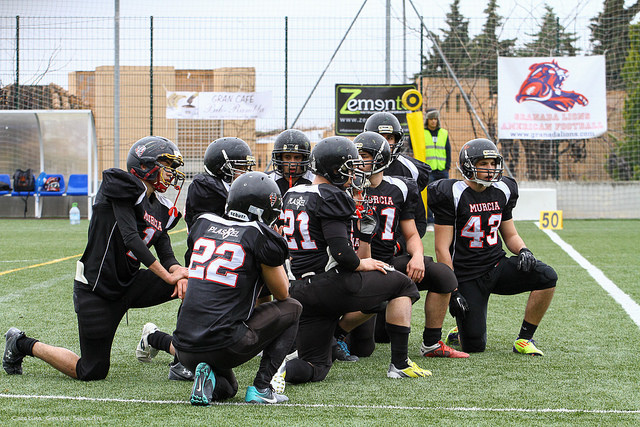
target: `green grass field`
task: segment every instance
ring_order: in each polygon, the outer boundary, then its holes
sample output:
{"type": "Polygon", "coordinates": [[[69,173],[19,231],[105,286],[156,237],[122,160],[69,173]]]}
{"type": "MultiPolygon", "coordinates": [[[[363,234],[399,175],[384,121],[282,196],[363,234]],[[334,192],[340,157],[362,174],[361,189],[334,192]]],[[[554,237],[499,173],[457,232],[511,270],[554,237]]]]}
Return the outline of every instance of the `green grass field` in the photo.
{"type": "MultiPolygon", "coordinates": [[[[149,365],[138,362],[134,352],[143,324],[151,321],[167,332],[173,331],[179,302],[175,301],[154,308],[131,310],[120,326],[113,345],[111,370],[106,380],[86,384],[66,377],[39,360],[25,357],[23,376],[9,376],[0,371],[0,424],[36,424],[217,425],[462,425],[640,425],[640,357],[635,344],[640,341],[640,328],[631,317],[583,268],[531,222],[517,222],[518,230],[537,257],[554,267],[560,276],[555,298],[535,337],[545,356],[533,358],[512,353],[511,346],[520,327],[527,294],[508,297],[493,296],[490,301],[487,351],[464,360],[421,360],[419,349],[423,324],[423,300],[415,303],[409,356],[421,366],[434,372],[432,378],[397,380],[385,378],[390,356],[388,344],[378,345],[373,355],[356,363],[336,363],[324,382],[286,387],[291,404],[275,406],[251,406],[243,403],[244,393],[258,367],[255,359],[235,370],[240,384],[239,394],[228,402],[204,408],[188,405],[191,383],[167,380],[169,355],[161,352],[149,365]]],[[[75,263],[86,243],[87,220],[79,226],[70,226],[66,220],[14,220],[0,220],[0,329],[3,334],[12,325],[45,342],[79,352],[76,321],[72,300],[72,287],[75,263]]],[[[636,244],[640,241],[640,220],[566,220],[558,235],[635,301],[640,302],[637,269],[640,265],[636,244]]],[[[186,231],[171,234],[179,260],[186,249],[186,231]]],[[[424,241],[427,254],[433,254],[433,234],[428,234],[424,241]]],[[[443,333],[455,325],[452,317],[446,316],[443,333]]]]}

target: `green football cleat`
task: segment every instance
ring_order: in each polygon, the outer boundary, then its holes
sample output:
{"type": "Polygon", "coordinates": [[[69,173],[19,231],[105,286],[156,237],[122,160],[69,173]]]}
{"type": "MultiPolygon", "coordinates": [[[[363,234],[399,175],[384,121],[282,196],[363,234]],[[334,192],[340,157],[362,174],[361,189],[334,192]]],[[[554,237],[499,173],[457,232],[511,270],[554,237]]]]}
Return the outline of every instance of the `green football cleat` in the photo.
{"type": "Polygon", "coordinates": [[[459,334],[458,327],[456,326],[449,331],[446,338],[444,342],[445,345],[450,346],[458,346],[460,345],[459,338],[459,334]]]}
{"type": "Polygon", "coordinates": [[[420,368],[420,367],[409,359],[407,361],[409,366],[407,368],[401,369],[396,368],[392,362],[390,365],[387,373],[387,377],[392,378],[417,378],[431,376],[432,372],[428,370],[420,368]]]}
{"type": "Polygon", "coordinates": [[[518,339],[514,342],[513,349],[513,353],[518,353],[535,356],[544,356],[543,352],[536,347],[534,339],[525,340],[527,339],[518,339]]]}

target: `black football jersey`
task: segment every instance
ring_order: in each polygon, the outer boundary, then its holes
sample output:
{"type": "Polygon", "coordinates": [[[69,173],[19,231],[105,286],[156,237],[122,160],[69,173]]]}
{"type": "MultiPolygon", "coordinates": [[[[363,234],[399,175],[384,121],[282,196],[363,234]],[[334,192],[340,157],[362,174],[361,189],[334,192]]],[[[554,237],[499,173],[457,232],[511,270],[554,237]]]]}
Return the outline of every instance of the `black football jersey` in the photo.
{"type": "MultiPolygon", "coordinates": [[[[385,176],[391,176],[404,177],[412,179],[416,182],[420,193],[425,189],[428,184],[431,170],[430,166],[425,163],[411,157],[400,155],[397,159],[390,163],[389,167],[384,172],[385,176]]],[[[426,232],[427,224],[426,211],[422,197],[419,197],[415,210],[416,216],[415,218],[418,231],[422,238],[426,232]]]]}
{"type": "Polygon", "coordinates": [[[347,231],[351,229],[351,218],[355,211],[355,202],[346,192],[330,184],[319,184],[317,185],[297,185],[288,190],[283,199],[283,208],[280,218],[284,223],[283,232],[285,236],[291,256],[291,266],[293,274],[298,277],[307,272],[321,273],[332,267],[327,246],[327,238],[336,237],[349,238],[347,231]],[[324,236],[321,222],[326,220],[345,222],[345,236],[324,236]]]}
{"type": "Polygon", "coordinates": [[[128,172],[118,169],[103,170],[103,181],[96,195],[91,222],[89,226],[87,243],[84,253],[78,262],[75,280],[88,285],[98,294],[108,299],[115,300],[122,296],[141,264],[149,266],[157,259],[148,248],[154,246],[159,260],[166,269],[178,263],[175,258],[167,231],[176,225],[180,217],[168,215],[173,203],[161,194],[153,193],[150,197],[146,197],[146,187],[140,180],[128,172]]]}
{"type": "Polygon", "coordinates": [[[459,280],[467,280],[480,276],[492,267],[506,255],[499,232],[501,222],[512,219],[512,211],[516,204],[518,197],[517,183],[510,177],[503,178],[481,192],[474,191],[463,181],[452,179],[445,179],[434,182],[428,186],[428,198],[429,208],[433,211],[436,224],[454,226],[454,237],[450,249],[455,273],[459,280]]]}
{"type": "Polygon", "coordinates": [[[416,184],[413,180],[394,177],[384,176],[382,182],[375,188],[370,187],[366,189],[366,199],[369,206],[375,210],[377,222],[376,231],[371,241],[371,252],[373,258],[387,262],[392,259],[396,246],[396,242],[401,233],[399,226],[401,220],[414,219],[418,196],[418,190],[416,184]]]}
{"type": "Polygon", "coordinates": [[[173,334],[173,343],[178,350],[199,352],[228,347],[242,337],[246,331],[244,323],[251,315],[263,282],[260,273],[262,264],[275,267],[283,264],[288,255],[287,245],[282,236],[260,222],[244,222],[226,219],[213,214],[202,214],[194,223],[189,233],[188,244],[193,250],[189,271],[188,288],[178,317],[176,329],[173,334]]]}
{"type": "Polygon", "coordinates": [[[424,190],[428,184],[429,180],[429,173],[432,171],[429,165],[414,158],[403,155],[399,155],[397,159],[390,163],[388,167],[384,172],[385,176],[400,176],[410,178],[417,182],[418,188],[420,192],[424,190]]]}
{"type": "Polygon", "coordinates": [[[202,173],[195,176],[192,182],[189,186],[185,207],[185,221],[188,228],[191,228],[193,222],[198,215],[204,213],[213,213],[219,216],[223,216],[230,186],[230,185],[218,177],[211,176],[207,173],[202,173]]]}
{"type": "MultiPolygon", "coordinates": [[[[279,188],[282,196],[288,191],[291,186],[290,185],[289,179],[284,177],[279,173],[275,171],[272,171],[267,174],[271,179],[275,181],[279,188]]],[[[312,183],[315,177],[315,176],[311,171],[307,171],[304,175],[300,176],[293,186],[302,185],[308,185],[312,183]]]]}

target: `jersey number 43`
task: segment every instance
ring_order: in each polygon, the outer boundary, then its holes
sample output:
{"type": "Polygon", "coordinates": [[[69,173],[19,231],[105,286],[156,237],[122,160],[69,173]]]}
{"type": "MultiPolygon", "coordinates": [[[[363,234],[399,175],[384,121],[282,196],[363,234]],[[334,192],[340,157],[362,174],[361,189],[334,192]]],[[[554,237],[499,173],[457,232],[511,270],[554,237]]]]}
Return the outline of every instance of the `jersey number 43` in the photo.
{"type": "Polygon", "coordinates": [[[485,237],[488,245],[492,246],[498,244],[498,230],[501,223],[502,213],[489,216],[486,227],[482,223],[482,217],[479,215],[470,217],[461,232],[461,236],[470,239],[469,244],[469,248],[482,248],[484,245],[485,237]],[[484,230],[488,228],[488,233],[484,230]]]}

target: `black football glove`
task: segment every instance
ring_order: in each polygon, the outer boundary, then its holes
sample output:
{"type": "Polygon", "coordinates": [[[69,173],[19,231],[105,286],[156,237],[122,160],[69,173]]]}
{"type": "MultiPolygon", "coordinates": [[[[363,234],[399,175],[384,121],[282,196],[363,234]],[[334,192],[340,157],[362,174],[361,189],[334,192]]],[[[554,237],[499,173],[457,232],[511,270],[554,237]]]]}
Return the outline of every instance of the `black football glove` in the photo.
{"type": "Polygon", "coordinates": [[[449,309],[451,316],[457,318],[461,320],[465,318],[466,314],[469,310],[469,308],[466,300],[458,290],[454,290],[451,294],[449,305],[449,309]]]}
{"type": "Polygon", "coordinates": [[[517,269],[526,272],[532,272],[536,264],[536,259],[531,251],[527,248],[523,248],[519,251],[518,260],[518,264],[517,269]]]}

